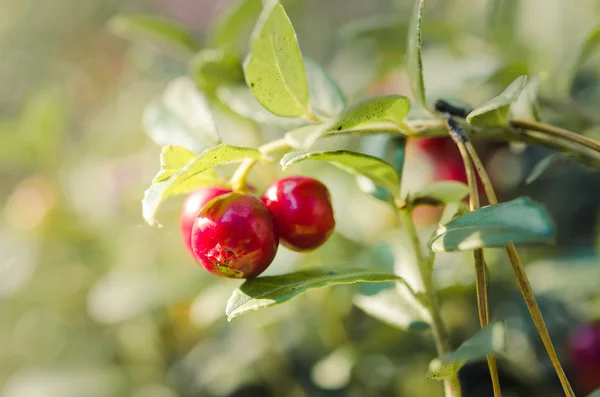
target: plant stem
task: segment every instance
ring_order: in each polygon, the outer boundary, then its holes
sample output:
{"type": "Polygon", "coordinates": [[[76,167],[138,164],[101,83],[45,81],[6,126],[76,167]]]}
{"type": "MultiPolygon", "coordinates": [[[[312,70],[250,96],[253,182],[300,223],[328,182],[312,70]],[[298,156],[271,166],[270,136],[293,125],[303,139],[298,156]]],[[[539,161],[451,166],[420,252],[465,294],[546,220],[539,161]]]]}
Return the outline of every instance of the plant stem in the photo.
{"type": "MultiPolygon", "coordinates": [[[[487,283],[487,268],[485,263],[483,249],[476,249],[473,251],[475,268],[476,290],[478,312],[481,329],[489,324],[490,318],[489,309],[487,283]]],[[[470,211],[475,211],[480,207],[479,196],[477,189],[477,182],[471,161],[467,150],[464,143],[455,141],[459,149],[465,168],[469,190],[469,201],[470,211]]],[[[486,355],[492,383],[494,397],[501,397],[502,395],[497,367],[496,358],[492,355],[486,355]]]]}
{"type": "MultiPolygon", "coordinates": [[[[441,318],[439,307],[433,285],[432,270],[432,261],[426,258],[422,250],[421,243],[416,230],[412,217],[412,212],[409,207],[404,210],[398,211],[401,220],[407,232],[417,260],[424,288],[426,305],[432,320],[432,332],[438,356],[441,356],[449,351],[448,334],[441,318]]],[[[458,379],[456,377],[444,380],[445,397],[461,397],[461,391],[458,379]]]]}
{"type": "MultiPolygon", "coordinates": [[[[561,365],[554,347],[538,304],[536,300],[529,280],[514,243],[508,243],[505,247],[508,256],[512,266],[520,289],[532,319],[539,334],[563,388],[564,392],[567,397],[576,397],[563,369],[561,365]]],[[[488,175],[480,159],[471,143],[467,142],[465,146],[480,176],[490,204],[497,204],[498,201],[488,175]]]]}
{"type": "Polygon", "coordinates": [[[231,184],[234,191],[245,191],[246,181],[247,177],[251,170],[254,165],[256,164],[257,160],[248,158],[242,161],[242,162],[234,174],[231,178],[231,184]]]}
{"type": "Polygon", "coordinates": [[[551,136],[572,141],[596,151],[600,151],[600,143],[588,137],[568,130],[544,123],[534,121],[516,120],[511,120],[511,125],[518,128],[542,132],[551,136]]]}

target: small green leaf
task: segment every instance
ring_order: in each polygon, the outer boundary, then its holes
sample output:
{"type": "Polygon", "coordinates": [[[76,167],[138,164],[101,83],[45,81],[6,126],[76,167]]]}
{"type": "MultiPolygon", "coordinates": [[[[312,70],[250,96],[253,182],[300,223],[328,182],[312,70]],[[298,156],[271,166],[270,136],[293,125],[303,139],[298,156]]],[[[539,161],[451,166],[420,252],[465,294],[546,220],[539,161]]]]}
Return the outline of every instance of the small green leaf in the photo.
{"type": "Polygon", "coordinates": [[[286,154],[281,160],[281,165],[284,171],[294,163],[307,160],[320,160],[327,161],[344,170],[355,175],[362,175],[370,179],[376,184],[388,189],[393,195],[397,194],[400,186],[400,179],[393,167],[388,163],[376,157],[371,156],[356,152],[341,150],[333,151],[309,152],[294,152],[286,154]]]}
{"type": "Polygon", "coordinates": [[[422,47],[423,38],[422,35],[423,15],[425,4],[425,0],[417,0],[409,29],[407,60],[407,69],[413,94],[419,104],[424,108],[429,108],[426,101],[425,88],[423,74],[422,47]]]}
{"type": "Polygon", "coordinates": [[[439,182],[430,183],[418,192],[410,197],[411,201],[415,201],[424,198],[430,198],[445,204],[446,203],[461,201],[469,192],[468,186],[463,183],[456,181],[437,181],[439,182]]]}
{"type": "Polygon", "coordinates": [[[150,138],[160,146],[173,145],[181,146],[196,152],[199,152],[220,142],[219,138],[211,111],[205,98],[196,88],[193,81],[186,77],[179,77],[171,82],[165,90],[162,96],[149,104],[144,111],[143,120],[144,129],[150,138]]]}
{"type": "Polygon", "coordinates": [[[205,151],[201,154],[192,158],[186,165],[175,173],[167,180],[156,183],[146,190],[142,204],[142,213],[145,220],[151,225],[155,224],[155,215],[161,203],[168,197],[184,194],[203,186],[214,185],[222,185],[223,183],[215,174],[212,168],[218,165],[248,158],[261,159],[261,153],[256,149],[222,144],[205,151]]]}
{"type": "Polygon", "coordinates": [[[597,389],[587,396],[588,397],[600,397],[600,389],[597,389]]]}
{"type": "Polygon", "coordinates": [[[398,95],[392,95],[372,98],[352,107],[341,116],[337,120],[328,131],[332,133],[346,133],[355,131],[362,132],[379,133],[383,129],[395,129],[399,131],[404,121],[410,110],[410,101],[407,97],[398,95]],[[358,130],[368,129],[368,131],[358,131],[358,130]]]}
{"type": "Polygon", "coordinates": [[[207,94],[213,94],[218,86],[225,84],[242,84],[244,81],[241,59],[222,50],[207,49],[199,52],[193,57],[190,63],[190,74],[200,89],[207,94]]]}
{"type": "Polygon", "coordinates": [[[505,203],[487,206],[454,219],[438,229],[429,241],[429,245],[434,252],[442,252],[490,247],[500,247],[511,242],[516,244],[523,243],[548,243],[554,240],[554,226],[549,216],[543,207],[528,198],[522,197],[505,203]]]}
{"type": "Polygon", "coordinates": [[[477,127],[484,127],[507,126],[509,119],[510,105],[517,100],[521,92],[525,86],[527,80],[527,76],[521,76],[516,79],[499,95],[469,113],[466,118],[467,122],[477,127]]]}
{"type": "Polygon", "coordinates": [[[308,108],[309,100],[309,91],[303,63],[295,32],[291,23],[281,4],[277,3],[271,8],[266,8],[263,12],[253,34],[253,39],[249,55],[245,62],[244,67],[246,81],[257,101],[275,115],[286,117],[301,117],[311,114],[308,108]]]}
{"type": "Polygon", "coordinates": [[[442,379],[456,375],[459,369],[467,362],[483,359],[489,354],[495,355],[504,353],[506,346],[506,328],[504,322],[496,322],[482,329],[465,342],[455,351],[444,355],[430,363],[428,377],[431,379],[442,379]]]}
{"type": "Polygon", "coordinates": [[[172,145],[164,147],[163,146],[160,157],[160,170],[153,180],[153,183],[165,181],[189,163],[197,154],[183,147],[172,145]]]}
{"type": "Polygon", "coordinates": [[[400,329],[407,330],[421,330],[428,327],[431,322],[430,316],[426,308],[421,305],[414,297],[404,296],[395,288],[387,288],[374,295],[365,295],[359,294],[354,296],[354,304],[367,314],[377,319],[400,329]]]}
{"type": "Polygon", "coordinates": [[[573,159],[573,156],[567,153],[554,153],[547,156],[538,162],[533,168],[527,177],[525,181],[526,184],[530,184],[540,177],[544,172],[553,166],[559,163],[569,159],[573,159]]]}
{"type": "Polygon", "coordinates": [[[276,276],[261,277],[248,280],[234,291],[227,304],[226,311],[229,320],[241,314],[282,303],[295,297],[311,289],[341,284],[349,284],[361,282],[378,282],[403,281],[398,276],[388,273],[376,272],[366,269],[353,269],[349,268],[339,269],[324,269],[320,268],[276,276]]]}
{"type": "Polygon", "coordinates": [[[155,45],[187,54],[195,53],[199,47],[194,37],[187,29],[176,22],[171,20],[156,16],[146,15],[117,15],[111,19],[108,23],[109,30],[114,34],[127,39],[134,40],[140,40],[155,45]]]}
{"type": "Polygon", "coordinates": [[[262,10],[262,4],[261,0],[239,0],[221,14],[213,27],[210,40],[212,46],[223,49],[228,52],[240,53],[245,52],[245,48],[248,36],[251,32],[254,23],[258,18],[262,10]]]}
{"type": "Polygon", "coordinates": [[[303,59],[307,77],[310,96],[310,107],[315,113],[323,117],[329,118],[334,117],[341,113],[345,106],[345,99],[339,87],[325,69],[308,57],[304,57],[303,59]]]}

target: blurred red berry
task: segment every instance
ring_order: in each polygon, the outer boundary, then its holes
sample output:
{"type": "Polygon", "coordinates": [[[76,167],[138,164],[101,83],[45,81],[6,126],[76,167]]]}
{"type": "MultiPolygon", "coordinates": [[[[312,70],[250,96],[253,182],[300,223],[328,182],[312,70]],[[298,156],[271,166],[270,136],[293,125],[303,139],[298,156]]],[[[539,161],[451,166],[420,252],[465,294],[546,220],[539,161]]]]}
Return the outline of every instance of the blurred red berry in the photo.
{"type": "Polygon", "coordinates": [[[579,385],[585,393],[589,393],[600,387],[600,323],[594,324],[586,324],[575,329],[571,334],[569,340],[569,349],[572,363],[575,369],[574,374],[579,385]]]}

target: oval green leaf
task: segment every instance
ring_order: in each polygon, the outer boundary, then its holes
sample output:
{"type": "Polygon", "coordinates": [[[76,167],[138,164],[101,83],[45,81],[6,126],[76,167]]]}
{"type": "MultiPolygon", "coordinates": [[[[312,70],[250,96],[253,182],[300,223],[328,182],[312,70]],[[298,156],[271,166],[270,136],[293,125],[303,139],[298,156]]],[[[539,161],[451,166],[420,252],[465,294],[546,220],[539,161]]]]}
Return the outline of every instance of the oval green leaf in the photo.
{"type": "Polygon", "coordinates": [[[353,269],[349,268],[339,269],[318,269],[301,271],[283,275],[262,277],[248,280],[234,291],[227,304],[226,311],[229,320],[241,314],[276,305],[291,299],[311,289],[343,284],[349,284],[363,282],[379,282],[402,281],[401,277],[388,273],[376,272],[366,269],[353,269]]]}
{"type": "Polygon", "coordinates": [[[423,72],[422,49],[422,45],[423,39],[422,34],[423,16],[425,4],[425,0],[417,0],[409,28],[409,32],[407,48],[407,69],[413,94],[417,101],[423,108],[427,109],[428,107],[426,100],[423,72]]]}
{"type": "Polygon", "coordinates": [[[455,351],[444,355],[439,358],[435,359],[430,363],[428,377],[431,379],[442,379],[455,376],[460,368],[467,362],[479,360],[484,358],[488,355],[496,355],[504,353],[506,348],[506,328],[504,322],[496,322],[484,328],[479,331],[466,341],[455,351]]]}
{"type": "Polygon", "coordinates": [[[203,186],[214,185],[222,185],[223,183],[216,175],[212,169],[216,166],[222,164],[241,160],[246,158],[261,159],[262,156],[258,149],[221,144],[204,152],[188,161],[185,166],[172,175],[168,180],[155,183],[146,190],[142,203],[142,211],[143,217],[149,225],[154,225],[156,222],[154,217],[161,203],[168,197],[184,194],[203,186]]]}
{"type": "Polygon", "coordinates": [[[313,112],[322,117],[329,118],[335,117],[341,113],[345,106],[345,98],[337,84],[324,68],[308,57],[304,57],[303,59],[307,77],[310,96],[310,106],[313,112]]]}
{"type": "Polygon", "coordinates": [[[174,145],[168,145],[170,146],[163,147],[160,156],[160,170],[153,180],[153,183],[165,181],[189,163],[197,154],[183,147],[174,145]]]}
{"type": "Polygon", "coordinates": [[[437,181],[439,182],[430,183],[418,192],[410,196],[410,202],[428,201],[437,202],[441,204],[447,204],[447,203],[460,201],[468,195],[469,191],[468,186],[463,183],[456,181],[437,181]]]}
{"type": "Polygon", "coordinates": [[[282,5],[277,3],[271,8],[266,8],[261,16],[254,32],[250,52],[244,64],[244,69],[246,81],[257,101],[264,107],[274,114],[283,117],[301,117],[311,114],[308,108],[309,100],[309,91],[302,58],[294,29],[282,5]]]}
{"type": "Polygon", "coordinates": [[[600,397],[600,389],[598,389],[596,390],[587,396],[588,397],[600,397]]]}
{"type": "Polygon", "coordinates": [[[190,62],[190,74],[199,88],[208,95],[213,95],[217,87],[224,84],[243,84],[244,80],[241,59],[238,57],[219,49],[207,49],[199,52],[194,56],[190,62]]]}
{"type": "Polygon", "coordinates": [[[226,50],[227,52],[244,53],[247,42],[247,36],[251,33],[254,22],[257,20],[262,10],[262,0],[239,0],[234,3],[219,16],[212,29],[210,40],[211,45],[226,50]]]}
{"type": "Polygon", "coordinates": [[[194,37],[187,29],[176,22],[162,17],[146,15],[117,15],[108,21],[108,28],[114,34],[130,40],[141,41],[163,48],[176,51],[188,55],[197,51],[199,47],[194,37]]]}
{"type": "Polygon", "coordinates": [[[487,206],[454,219],[438,229],[429,241],[429,245],[434,252],[441,252],[471,250],[478,248],[495,247],[501,247],[508,243],[548,243],[553,242],[555,233],[553,223],[549,216],[543,207],[528,198],[522,197],[505,203],[487,206]]]}
{"type": "Polygon", "coordinates": [[[410,110],[410,101],[407,97],[398,95],[391,95],[389,96],[382,96],[369,99],[352,107],[343,114],[331,127],[328,131],[330,133],[349,133],[353,132],[372,133],[378,133],[392,129],[400,132],[405,119],[410,110]]]}
{"type": "Polygon", "coordinates": [[[284,171],[293,164],[301,161],[310,160],[318,160],[327,161],[340,168],[354,175],[362,175],[372,180],[375,184],[379,185],[388,190],[394,195],[398,193],[400,185],[400,178],[394,169],[392,165],[376,157],[367,155],[361,153],[343,150],[337,150],[335,151],[305,152],[294,152],[286,154],[281,160],[280,163],[284,171]]]}
{"type": "Polygon", "coordinates": [[[527,81],[527,76],[521,76],[516,79],[499,95],[469,113],[466,118],[467,122],[477,127],[488,127],[507,126],[509,122],[510,105],[517,100],[527,81]]]}

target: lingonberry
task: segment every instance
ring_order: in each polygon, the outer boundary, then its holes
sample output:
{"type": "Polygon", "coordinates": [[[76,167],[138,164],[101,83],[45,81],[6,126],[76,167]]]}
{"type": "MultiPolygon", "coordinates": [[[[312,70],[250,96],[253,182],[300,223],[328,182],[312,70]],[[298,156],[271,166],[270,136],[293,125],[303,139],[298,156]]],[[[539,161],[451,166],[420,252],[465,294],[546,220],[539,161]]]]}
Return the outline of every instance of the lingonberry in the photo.
{"type": "Polygon", "coordinates": [[[586,394],[600,387],[600,352],[600,323],[594,324],[586,324],[575,329],[571,334],[569,340],[569,347],[571,359],[575,370],[574,373],[581,388],[586,394]]]}
{"type": "Polygon", "coordinates": [[[215,197],[231,192],[231,190],[223,187],[214,186],[212,187],[201,188],[189,194],[185,199],[181,208],[180,221],[180,232],[186,246],[190,253],[194,256],[191,244],[191,236],[193,224],[196,217],[202,208],[215,197]]]}
{"type": "Polygon", "coordinates": [[[250,278],[258,276],[270,265],[274,258],[279,244],[271,213],[261,201],[253,195],[237,192],[222,195],[211,201],[197,214],[192,230],[191,243],[194,254],[199,263],[213,274],[233,278],[250,278]]]}
{"type": "Polygon", "coordinates": [[[281,243],[291,249],[298,251],[306,251],[314,249],[323,244],[330,236],[335,226],[335,221],[329,192],[325,185],[312,178],[301,176],[280,179],[267,189],[263,197],[263,201],[272,214],[278,231],[281,243]]]}

